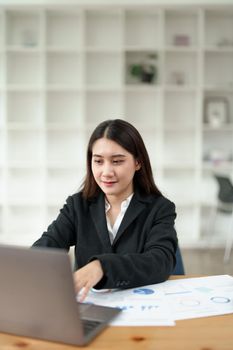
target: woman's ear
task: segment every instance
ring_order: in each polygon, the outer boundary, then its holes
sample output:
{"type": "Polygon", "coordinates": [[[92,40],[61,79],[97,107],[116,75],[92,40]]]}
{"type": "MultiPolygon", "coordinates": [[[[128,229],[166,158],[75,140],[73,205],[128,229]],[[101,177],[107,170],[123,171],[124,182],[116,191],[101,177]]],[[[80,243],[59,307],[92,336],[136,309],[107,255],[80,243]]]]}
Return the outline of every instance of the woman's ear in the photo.
{"type": "Polygon", "coordinates": [[[141,165],[139,161],[136,160],[136,171],[140,170],[141,169],[141,165]]]}

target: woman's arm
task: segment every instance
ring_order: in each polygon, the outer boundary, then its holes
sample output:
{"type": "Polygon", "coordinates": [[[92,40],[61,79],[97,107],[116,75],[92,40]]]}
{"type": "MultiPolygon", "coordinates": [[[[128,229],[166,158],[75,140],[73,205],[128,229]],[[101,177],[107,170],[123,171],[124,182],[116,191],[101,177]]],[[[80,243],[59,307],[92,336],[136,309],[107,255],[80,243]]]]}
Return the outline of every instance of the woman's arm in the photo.
{"type": "Polygon", "coordinates": [[[175,264],[175,255],[177,247],[177,236],[174,227],[174,221],[176,216],[175,207],[173,203],[165,199],[151,222],[151,225],[148,233],[147,233],[143,251],[141,253],[107,254],[96,255],[93,259],[98,259],[100,262],[105,276],[102,279],[94,288],[132,288],[138,286],[159,283],[167,279],[173,271],[175,264]]]}
{"type": "Polygon", "coordinates": [[[74,213],[73,198],[69,196],[65,205],[64,205],[55,221],[53,221],[46,231],[42,235],[32,246],[35,247],[49,247],[60,248],[64,249],[69,250],[70,246],[74,245],[75,243],[74,213]]]}

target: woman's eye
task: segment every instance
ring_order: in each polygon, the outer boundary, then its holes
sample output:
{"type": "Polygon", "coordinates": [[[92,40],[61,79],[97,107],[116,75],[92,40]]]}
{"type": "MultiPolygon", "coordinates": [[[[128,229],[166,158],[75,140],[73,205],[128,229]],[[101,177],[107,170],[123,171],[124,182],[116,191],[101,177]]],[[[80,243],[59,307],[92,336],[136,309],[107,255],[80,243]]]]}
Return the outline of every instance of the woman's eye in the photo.
{"type": "Polygon", "coordinates": [[[95,158],[94,163],[99,164],[103,163],[102,162],[101,160],[96,159],[95,158]]]}
{"type": "Polygon", "coordinates": [[[119,164],[123,163],[123,160],[113,160],[113,164],[119,164]]]}

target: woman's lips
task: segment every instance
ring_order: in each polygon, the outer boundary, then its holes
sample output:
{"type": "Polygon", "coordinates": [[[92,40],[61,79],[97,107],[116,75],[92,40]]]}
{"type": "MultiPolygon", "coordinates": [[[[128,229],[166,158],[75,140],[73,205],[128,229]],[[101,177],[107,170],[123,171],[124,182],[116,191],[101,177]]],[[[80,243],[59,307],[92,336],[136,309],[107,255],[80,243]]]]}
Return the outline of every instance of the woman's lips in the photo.
{"type": "Polygon", "coordinates": [[[113,186],[116,182],[112,181],[107,181],[109,182],[103,181],[102,180],[103,185],[109,187],[113,186]]]}

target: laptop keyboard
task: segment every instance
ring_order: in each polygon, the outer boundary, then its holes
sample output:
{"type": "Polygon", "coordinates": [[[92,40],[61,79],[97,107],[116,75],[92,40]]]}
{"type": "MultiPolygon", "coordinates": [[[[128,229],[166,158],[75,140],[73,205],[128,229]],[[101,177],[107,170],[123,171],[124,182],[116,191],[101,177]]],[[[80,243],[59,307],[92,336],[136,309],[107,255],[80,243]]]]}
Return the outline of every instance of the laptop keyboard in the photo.
{"type": "Polygon", "coordinates": [[[85,319],[82,319],[82,322],[84,331],[84,335],[88,335],[91,332],[101,324],[103,323],[101,321],[97,321],[85,319]]]}

